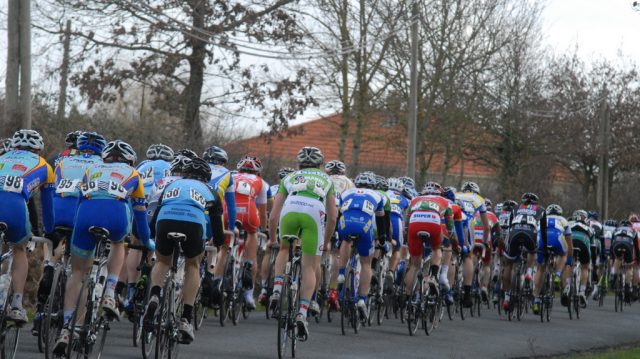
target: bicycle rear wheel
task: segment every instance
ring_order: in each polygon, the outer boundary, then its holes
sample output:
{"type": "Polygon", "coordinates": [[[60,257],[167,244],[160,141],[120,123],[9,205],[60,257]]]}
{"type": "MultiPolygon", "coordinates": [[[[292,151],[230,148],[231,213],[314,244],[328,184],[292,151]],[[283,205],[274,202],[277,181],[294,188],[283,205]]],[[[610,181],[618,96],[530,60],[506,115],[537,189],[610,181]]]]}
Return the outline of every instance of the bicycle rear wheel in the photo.
{"type": "Polygon", "coordinates": [[[90,279],[86,275],[77,299],[74,313],[70,322],[69,323],[69,328],[76,328],[81,318],[83,324],[82,328],[77,339],[73,339],[77,336],[72,335],[67,349],[66,358],[86,359],[89,355],[86,340],[88,328],[87,323],[91,321],[89,318],[91,318],[93,314],[93,303],[92,296],[93,284],[89,285],[90,279]],[[79,312],[81,308],[84,308],[84,313],[79,312]],[[83,297],[86,303],[83,304],[83,297]]]}
{"type": "Polygon", "coordinates": [[[6,315],[3,319],[1,345],[2,346],[1,357],[3,359],[14,359],[17,352],[18,345],[20,333],[20,328],[13,323],[6,322],[6,315]]]}
{"type": "Polygon", "coordinates": [[[156,316],[157,320],[154,325],[157,329],[157,337],[155,343],[155,359],[169,359],[172,346],[172,325],[170,322],[172,319],[172,315],[170,312],[170,303],[173,290],[173,283],[170,277],[168,277],[165,282],[163,293],[164,294],[161,300],[158,315],[156,316]]]}
{"type": "Polygon", "coordinates": [[[407,326],[409,331],[409,335],[412,336],[416,333],[418,326],[422,316],[420,306],[422,303],[422,294],[421,283],[422,281],[418,279],[414,284],[411,294],[407,304],[407,326]]]}
{"type": "Polygon", "coordinates": [[[201,302],[201,287],[199,287],[194,304],[193,312],[194,320],[193,319],[194,324],[194,328],[195,330],[199,330],[202,326],[205,314],[206,308],[201,302]]]}
{"type": "Polygon", "coordinates": [[[62,311],[65,285],[64,274],[64,269],[60,266],[54,273],[50,295],[45,303],[44,316],[40,332],[44,337],[44,347],[45,359],[53,359],[52,353],[56,339],[59,334],[63,324],[62,311]]]}

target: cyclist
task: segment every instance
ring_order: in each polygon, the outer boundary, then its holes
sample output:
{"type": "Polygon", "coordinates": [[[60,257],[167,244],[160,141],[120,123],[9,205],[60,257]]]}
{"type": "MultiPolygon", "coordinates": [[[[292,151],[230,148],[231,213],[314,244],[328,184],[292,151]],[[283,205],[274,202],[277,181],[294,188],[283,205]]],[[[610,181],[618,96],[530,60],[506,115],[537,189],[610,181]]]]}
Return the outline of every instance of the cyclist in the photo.
{"type": "MultiPolygon", "coordinates": [[[[497,205],[496,206],[496,214],[498,218],[498,223],[500,227],[500,238],[498,244],[494,241],[493,245],[494,257],[494,269],[492,275],[492,279],[494,283],[498,281],[498,277],[501,276],[500,271],[503,264],[503,255],[505,247],[505,242],[509,237],[508,233],[513,210],[519,205],[515,200],[508,200],[497,205]]],[[[495,290],[492,294],[492,302],[497,304],[499,300],[499,292],[495,290]]]]}
{"type": "Polygon", "coordinates": [[[461,208],[455,201],[456,187],[449,186],[444,188],[442,196],[448,201],[449,205],[452,210],[454,222],[455,235],[448,239],[443,237],[442,251],[443,250],[439,281],[444,289],[448,291],[446,298],[447,303],[452,304],[454,300],[453,295],[453,291],[449,284],[454,280],[455,271],[453,270],[449,271],[449,268],[453,266],[452,259],[453,255],[453,251],[460,252],[461,246],[460,238],[464,238],[463,215],[461,208]]]}
{"type": "Polygon", "coordinates": [[[175,243],[167,234],[178,231],[186,236],[186,240],[180,244],[185,258],[185,278],[182,291],[183,310],[178,328],[181,334],[181,343],[189,344],[194,340],[194,332],[192,322],[195,299],[200,282],[200,263],[208,233],[212,233],[214,244],[219,247],[224,241],[222,210],[221,200],[216,190],[208,184],[211,177],[211,168],[205,160],[198,157],[185,161],[182,171],[184,178],[176,180],[166,186],[160,199],[151,225],[156,228],[157,248],[157,261],[151,274],[152,282],[151,294],[144,316],[145,325],[152,325],[154,316],[159,304],[159,299],[161,295],[161,286],[171,265],[175,243]]]}
{"type": "Polygon", "coordinates": [[[532,278],[532,268],[536,260],[538,231],[541,233],[543,248],[543,253],[546,253],[547,243],[547,229],[546,212],[544,207],[538,205],[539,198],[536,194],[528,192],[522,195],[520,205],[512,211],[509,223],[509,236],[505,245],[505,249],[504,256],[506,260],[503,263],[503,277],[504,299],[503,306],[505,310],[510,310],[510,290],[512,285],[511,280],[512,278],[511,273],[514,261],[526,252],[528,256],[526,265],[525,282],[530,285],[532,278]],[[524,252],[520,251],[520,247],[524,247],[524,252]]]}
{"type": "Polygon", "coordinates": [[[415,274],[422,267],[426,244],[419,236],[419,232],[425,232],[429,233],[428,244],[431,250],[431,265],[429,269],[428,280],[432,288],[437,294],[438,288],[438,277],[442,256],[441,246],[444,239],[455,235],[454,229],[453,212],[448,202],[442,195],[444,191],[441,185],[435,182],[427,182],[421,193],[410,202],[406,217],[408,240],[408,247],[410,255],[410,265],[405,278],[406,295],[410,294],[415,274]]]}
{"type": "Polygon", "coordinates": [[[611,281],[611,285],[614,289],[617,281],[616,274],[620,269],[623,263],[627,266],[625,272],[625,277],[626,279],[624,284],[625,298],[630,298],[631,294],[631,280],[633,272],[633,263],[639,258],[638,253],[638,249],[636,244],[638,240],[638,233],[633,229],[632,224],[629,220],[622,220],[614,231],[612,236],[611,251],[613,259],[613,263],[610,274],[611,281]]]}
{"type": "Polygon", "coordinates": [[[136,153],[129,144],[119,140],[108,142],[102,153],[104,164],[94,164],[87,169],[81,183],[81,193],[71,241],[71,263],[72,271],[67,284],[65,295],[63,317],[64,324],[54,349],[55,355],[63,355],[70,340],[70,332],[69,323],[73,315],[80,291],[83,279],[92,267],[96,240],[88,230],[94,226],[102,227],[109,231],[110,252],[107,264],[108,274],[106,279],[102,307],[108,317],[117,319],[119,315],[116,305],[115,292],[116,286],[125,258],[124,240],[134,224],[139,239],[153,252],[155,245],[150,238],[146,212],[143,182],[141,176],[133,166],[136,160],[136,153]]]}
{"type": "MultiPolygon", "coordinates": [[[[397,178],[390,178],[387,180],[389,189],[386,193],[390,199],[391,209],[390,219],[392,227],[392,239],[395,243],[392,256],[389,265],[389,272],[387,275],[386,280],[393,281],[393,273],[396,273],[400,261],[408,256],[408,251],[404,236],[404,230],[405,226],[404,219],[410,201],[402,195],[404,188],[403,182],[397,178]]],[[[404,268],[405,264],[403,263],[402,267],[404,268]]]]}
{"type": "Polygon", "coordinates": [[[70,156],[74,156],[78,154],[77,145],[77,140],[79,136],[84,132],[78,130],[76,131],[70,132],[66,135],[64,140],[66,148],[61,152],[57,154],[53,157],[48,159],[48,163],[54,168],[58,165],[58,163],[62,158],[70,156]]]}
{"type": "MultiPolygon", "coordinates": [[[[468,219],[462,223],[469,229],[465,232],[470,235],[466,242],[468,243],[474,240],[472,248],[486,246],[490,249],[490,244],[489,240],[491,227],[488,217],[484,199],[480,194],[480,189],[477,183],[469,181],[463,183],[462,192],[456,193],[456,199],[459,203],[462,210],[468,219]],[[481,228],[474,229],[474,233],[470,233],[471,229],[471,221],[478,212],[482,224],[481,228]],[[481,242],[475,242],[475,238],[481,236],[481,242]]],[[[474,251],[465,257],[463,272],[463,287],[464,291],[463,300],[463,306],[467,308],[473,305],[471,294],[471,287],[473,276],[475,257],[474,251]]]]}
{"type": "MultiPolygon", "coordinates": [[[[55,192],[53,197],[54,221],[54,230],[51,234],[50,238],[54,247],[54,251],[62,240],[69,240],[63,232],[56,231],[55,228],[60,227],[73,228],[78,205],[78,201],[81,194],[79,185],[88,167],[92,165],[102,163],[101,153],[108,143],[103,136],[94,132],[85,132],[77,138],[78,155],[61,157],[55,169],[55,192]]],[[[54,252],[54,256],[44,264],[43,276],[39,284],[36,312],[32,334],[38,335],[40,318],[40,314],[49,295],[54,273],[54,266],[57,261],[59,253],[54,252]]]]}
{"type": "MultiPolygon", "coordinates": [[[[202,158],[209,163],[212,173],[211,179],[209,183],[217,191],[219,196],[222,200],[223,210],[226,220],[226,230],[235,231],[236,216],[237,214],[236,210],[235,187],[232,174],[225,166],[228,161],[228,156],[225,150],[217,146],[210,146],[203,154],[202,158]]],[[[221,288],[224,266],[219,265],[214,267],[212,288],[212,305],[220,305],[222,296],[221,288]]],[[[225,263],[226,257],[228,250],[229,241],[225,239],[225,245],[221,246],[216,259],[216,263],[225,263]]]]}
{"type": "MultiPolygon", "coordinates": [[[[631,300],[635,301],[638,297],[638,287],[640,283],[640,261],[636,259],[634,266],[634,270],[633,283],[633,289],[631,295],[631,300]]],[[[636,232],[640,234],[640,217],[637,213],[632,213],[629,217],[629,221],[631,222],[632,226],[636,232]]]]}
{"type": "Polygon", "coordinates": [[[488,244],[483,243],[484,226],[480,212],[476,212],[471,222],[472,223],[474,239],[474,254],[478,256],[482,257],[482,269],[479,274],[480,282],[480,290],[482,301],[487,303],[488,299],[488,287],[490,276],[491,265],[494,242],[494,236],[497,242],[500,230],[497,216],[492,211],[492,204],[490,200],[485,198],[485,205],[487,209],[486,216],[489,223],[490,232],[488,244]]]}
{"type": "Polygon", "coordinates": [[[403,196],[404,194],[406,198],[410,200],[417,196],[418,195],[417,191],[415,187],[415,182],[412,178],[407,176],[399,177],[399,178],[402,182],[404,185],[403,196]]]}
{"type": "MultiPolygon", "coordinates": [[[[358,301],[356,305],[362,318],[367,318],[366,301],[370,289],[372,272],[371,263],[375,248],[375,229],[377,229],[379,243],[385,244],[390,224],[386,215],[383,196],[375,189],[377,182],[376,177],[370,173],[364,172],[356,177],[354,183],[356,188],[346,190],[341,194],[340,203],[340,211],[341,215],[338,230],[341,243],[351,243],[354,236],[361,266],[360,278],[358,292],[358,301]]],[[[340,246],[340,257],[338,277],[338,284],[344,283],[347,264],[350,258],[351,245],[344,245],[340,246]]]]}
{"type": "MultiPolygon", "coordinates": [[[[601,260],[601,256],[604,238],[603,237],[603,226],[601,222],[599,222],[599,213],[595,211],[588,211],[588,224],[594,234],[590,247],[591,253],[591,264],[592,272],[591,283],[598,283],[601,260]]],[[[588,289],[592,289],[591,295],[594,300],[597,298],[598,290],[597,286],[589,286],[588,289]]]]}
{"type": "Polygon", "coordinates": [[[147,148],[146,155],[147,159],[143,161],[136,167],[143,181],[145,193],[149,194],[153,185],[158,183],[163,178],[170,175],[170,164],[174,157],[174,151],[169,146],[162,144],[152,144],[147,148]]]}
{"type": "MultiPolygon", "coordinates": [[[[300,337],[309,337],[308,324],[306,318],[311,298],[316,288],[316,269],[319,265],[321,252],[328,250],[333,231],[336,225],[337,210],[334,186],[328,175],[319,169],[325,159],[322,153],[317,147],[304,147],[297,153],[297,160],[300,170],[292,173],[282,180],[274,202],[274,206],[270,218],[270,243],[274,243],[276,239],[276,230],[279,221],[280,236],[289,235],[300,236],[302,251],[302,276],[300,292],[300,306],[296,321],[300,337]],[[327,227],[331,229],[325,232],[325,216],[327,227]]],[[[270,304],[275,308],[280,298],[280,292],[282,287],[284,266],[288,259],[290,249],[288,243],[282,241],[276,261],[273,293],[270,304]]]]}
{"type": "Polygon", "coordinates": [[[610,251],[613,234],[618,226],[618,222],[613,219],[609,219],[604,222],[603,227],[603,242],[601,258],[602,256],[602,262],[609,260],[610,256],[610,251]]]}
{"type": "MultiPolygon", "coordinates": [[[[259,296],[259,302],[264,306],[269,304],[268,292],[267,288],[269,284],[267,280],[269,273],[269,261],[264,259],[265,258],[269,258],[271,254],[272,247],[268,246],[265,251],[261,265],[261,292],[259,296]]],[[[284,167],[279,169],[278,174],[279,180],[281,181],[289,174],[295,172],[294,168],[284,167]]],[[[279,184],[271,185],[271,191],[274,195],[278,192],[279,184]]]]}
{"type": "Polygon", "coordinates": [[[244,244],[244,260],[245,274],[250,276],[247,278],[243,278],[244,294],[244,299],[247,306],[250,310],[255,309],[255,302],[253,298],[253,286],[256,272],[253,268],[257,263],[258,240],[257,233],[261,226],[267,227],[267,195],[268,185],[259,175],[263,169],[261,161],[256,157],[250,156],[246,156],[238,162],[237,166],[238,174],[233,175],[233,179],[235,186],[235,192],[237,219],[242,224],[242,228],[247,232],[247,237],[244,244]]]}
{"type": "MultiPolygon", "coordinates": [[[[570,224],[572,235],[573,248],[579,250],[577,259],[581,265],[581,271],[579,281],[578,295],[581,307],[586,307],[586,297],[585,293],[588,279],[589,267],[591,261],[590,246],[594,236],[592,229],[588,226],[588,215],[586,211],[582,210],[576,210],[573,214],[570,224]]],[[[570,279],[571,273],[571,267],[567,267],[565,280],[566,285],[570,279]]],[[[566,286],[563,295],[565,295],[567,287],[566,286]]]]}
{"type": "MultiPolygon", "coordinates": [[[[555,278],[560,279],[562,275],[562,271],[566,263],[570,267],[573,263],[573,243],[571,238],[572,232],[568,221],[562,216],[563,212],[562,208],[556,204],[551,204],[546,208],[547,232],[547,246],[553,246],[552,251],[556,257],[555,268],[555,278]]],[[[538,254],[537,259],[538,265],[538,269],[534,277],[534,294],[533,313],[537,315],[540,311],[540,305],[542,300],[539,296],[542,283],[544,269],[544,256],[542,238],[541,233],[538,236],[538,254]]]]}
{"type": "Polygon", "coordinates": [[[8,313],[7,318],[19,324],[27,323],[27,315],[22,303],[25,284],[28,272],[28,261],[26,251],[26,244],[31,236],[32,230],[27,207],[27,203],[39,188],[41,192],[42,216],[46,236],[50,239],[53,228],[54,215],[53,210],[54,175],[52,169],[45,159],[38,155],[44,147],[43,137],[34,130],[22,129],[14,132],[11,145],[12,149],[0,157],[0,209],[0,222],[4,222],[8,227],[4,235],[5,241],[10,244],[13,251],[13,262],[11,276],[12,280],[13,296],[10,303],[11,309],[8,313]]]}

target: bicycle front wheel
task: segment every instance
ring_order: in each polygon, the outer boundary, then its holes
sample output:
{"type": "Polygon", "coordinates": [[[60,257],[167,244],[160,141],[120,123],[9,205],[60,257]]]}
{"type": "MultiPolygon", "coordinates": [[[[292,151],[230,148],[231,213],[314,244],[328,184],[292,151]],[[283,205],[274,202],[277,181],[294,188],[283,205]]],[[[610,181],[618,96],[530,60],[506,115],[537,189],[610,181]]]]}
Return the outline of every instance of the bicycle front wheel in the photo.
{"type": "Polygon", "coordinates": [[[17,352],[18,345],[20,333],[20,328],[12,323],[7,323],[6,320],[3,324],[2,333],[3,331],[2,341],[1,346],[2,344],[2,359],[13,359],[17,352]]]}
{"type": "Polygon", "coordinates": [[[422,315],[420,308],[422,301],[422,297],[421,280],[417,280],[412,290],[411,295],[407,304],[407,324],[410,336],[412,336],[416,333],[419,323],[421,319],[422,315]]]}
{"type": "Polygon", "coordinates": [[[88,351],[88,347],[86,343],[88,327],[87,322],[89,322],[93,314],[93,305],[92,294],[93,284],[89,285],[90,279],[87,277],[84,279],[77,299],[74,313],[70,322],[69,328],[76,328],[79,323],[82,322],[83,326],[76,340],[74,335],[71,336],[70,342],[67,348],[67,353],[66,358],[86,359],[89,355],[88,351]]]}
{"type": "Polygon", "coordinates": [[[91,339],[89,343],[90,359],[100,359],[102,355],[106,341],[107,334],[110,329],[109,327],[109,323],[104,316],[100,316],[93,325],[91,339]]]}
{"type": "Polygon", "coordinates": [[[284,358],[285,355],[289,337],[288,333],[291,323],[292,310],[290,308],[290,304],[288,299],[290,288],[288,280],[286,280],[282,287],[278,313],[276,318],[278,331],[277,332],[278,358],[284,358]]]}
{"type": "Polygon", "coordinates": [[[60,266],[54,273],[50,295],[45,303],[44,317],[42,321],[42,325],[40,333],[44,336],[44,347],[45,359],[53,359],[52,351],[55,345],[55,341],[62,328],[63,322],[62,314],[65,284],[64,275],[64,269],[60,266]]]}

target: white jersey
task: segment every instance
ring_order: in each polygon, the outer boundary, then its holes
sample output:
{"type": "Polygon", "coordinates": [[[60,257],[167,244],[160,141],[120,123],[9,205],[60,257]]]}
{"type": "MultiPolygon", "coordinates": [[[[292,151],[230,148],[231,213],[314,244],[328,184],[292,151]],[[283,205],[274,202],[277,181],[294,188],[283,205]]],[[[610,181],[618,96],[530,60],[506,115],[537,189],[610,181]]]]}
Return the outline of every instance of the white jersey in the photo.
{"type": "Polygon", "coordinates": [[[351,180],[347,177],[343,175],[331,175],[330,178],[331,180],[334,184],[335,192],[337,197],[341,195],[346,190],[355,188],[355,186],[351,180]]]}

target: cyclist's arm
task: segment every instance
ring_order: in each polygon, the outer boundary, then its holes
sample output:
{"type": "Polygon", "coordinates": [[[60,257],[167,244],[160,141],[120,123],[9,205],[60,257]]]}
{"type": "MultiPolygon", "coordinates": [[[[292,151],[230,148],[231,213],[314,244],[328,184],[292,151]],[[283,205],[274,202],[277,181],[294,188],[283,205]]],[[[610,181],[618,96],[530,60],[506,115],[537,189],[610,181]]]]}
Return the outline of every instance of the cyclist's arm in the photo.
{"type": "Polygon", "coordinates": [[[456,234],[454,230],[454,221],[452,212],[451,208],[447,208],[445,212],[445,226],[447,231],[452,239],[456,236],[456,234]]]}
{"type": "Polygon", "coordinates": [[[39,217],[37,212],[37,208],[35,202],[35,196],[33,196],[28,200],[27,204],[29,219],[33,234],[37,236],[40,235],[39,230],[39,217]]]}
{"type": "Polygon", "coordinates": [[[274,200],[274,204],[272,210],[270,214],[269,222],[270,242],[274,244],[277,240],[277,233],[278,223],[286,195],[282,192],[278,192],[274,200]]]}
{"type": "MultiPolygon", "coordinates": [[[[47,173],[47,178],[41,190],[42,219],[45,233],[51,233],[54,228],[54,218],[53,199],[53,195],[55,191],[55,177],[52,169],[47,163],[46,167],[47,173]]],[[[38,211],[29,211],[35,213],[38,211]]],[[[31,214],[30,217],[31,220],[31,214]]],[[[36,221],[37,224],[37,218],[36,221]]]]}
{"type": "Polygon", "coordinates": [[[267,183],[263,180],[262,186],[261,190],[256,199],[260,224],[263,230],[265,229],[268,223],[267,216],[267,205],[269,197],[268,193],[270,190],[267,183]]]}
{"type": "MultiPolygon", "coordinates": [[[[324,249],[328,249],[336,227],[337,219],[337,213],[336,198],[334,193],[330,193],[326,199],[325,207],[327,214],[327,219],[324,234],[324,249]]],[[[280,193],[277,195],[280,196],[280,193]]]]}
{"type": "Polygon", "coordinates": [[[134,219],[134,223],[136,230],[137,238],[148,247],[151,242],[150,235],[150,230],[146,211],[144,189],[141,177],[137,173],[137,186],[131,196],[131,201],[134,219]]]}
{"type": "Polygon", "coordinates": [[[224,240],[225,238],[224,234],[223,211],[221,200],[216,191],[211,191],[215,199],[208,210],[210,219],[211,231],[213,239],[214,245],[218,247],[224,244],[224,240]]]}
{"type": "Polygon", "coordinates": [[[540,221],[540,226],[543,248],[543,253],[547,253],[548,240],[547,223],[547,218],[546,211],[543,210],[542,217],[540,221]]]}
{"type": "Polygon", "coordinates": [[[491,230],[490,225],[486,211],[482,212],[481,210],[480,215],[480,217],[483,224],[483,240],[484,244],[489,242],[490,230],[491,230]]]}

